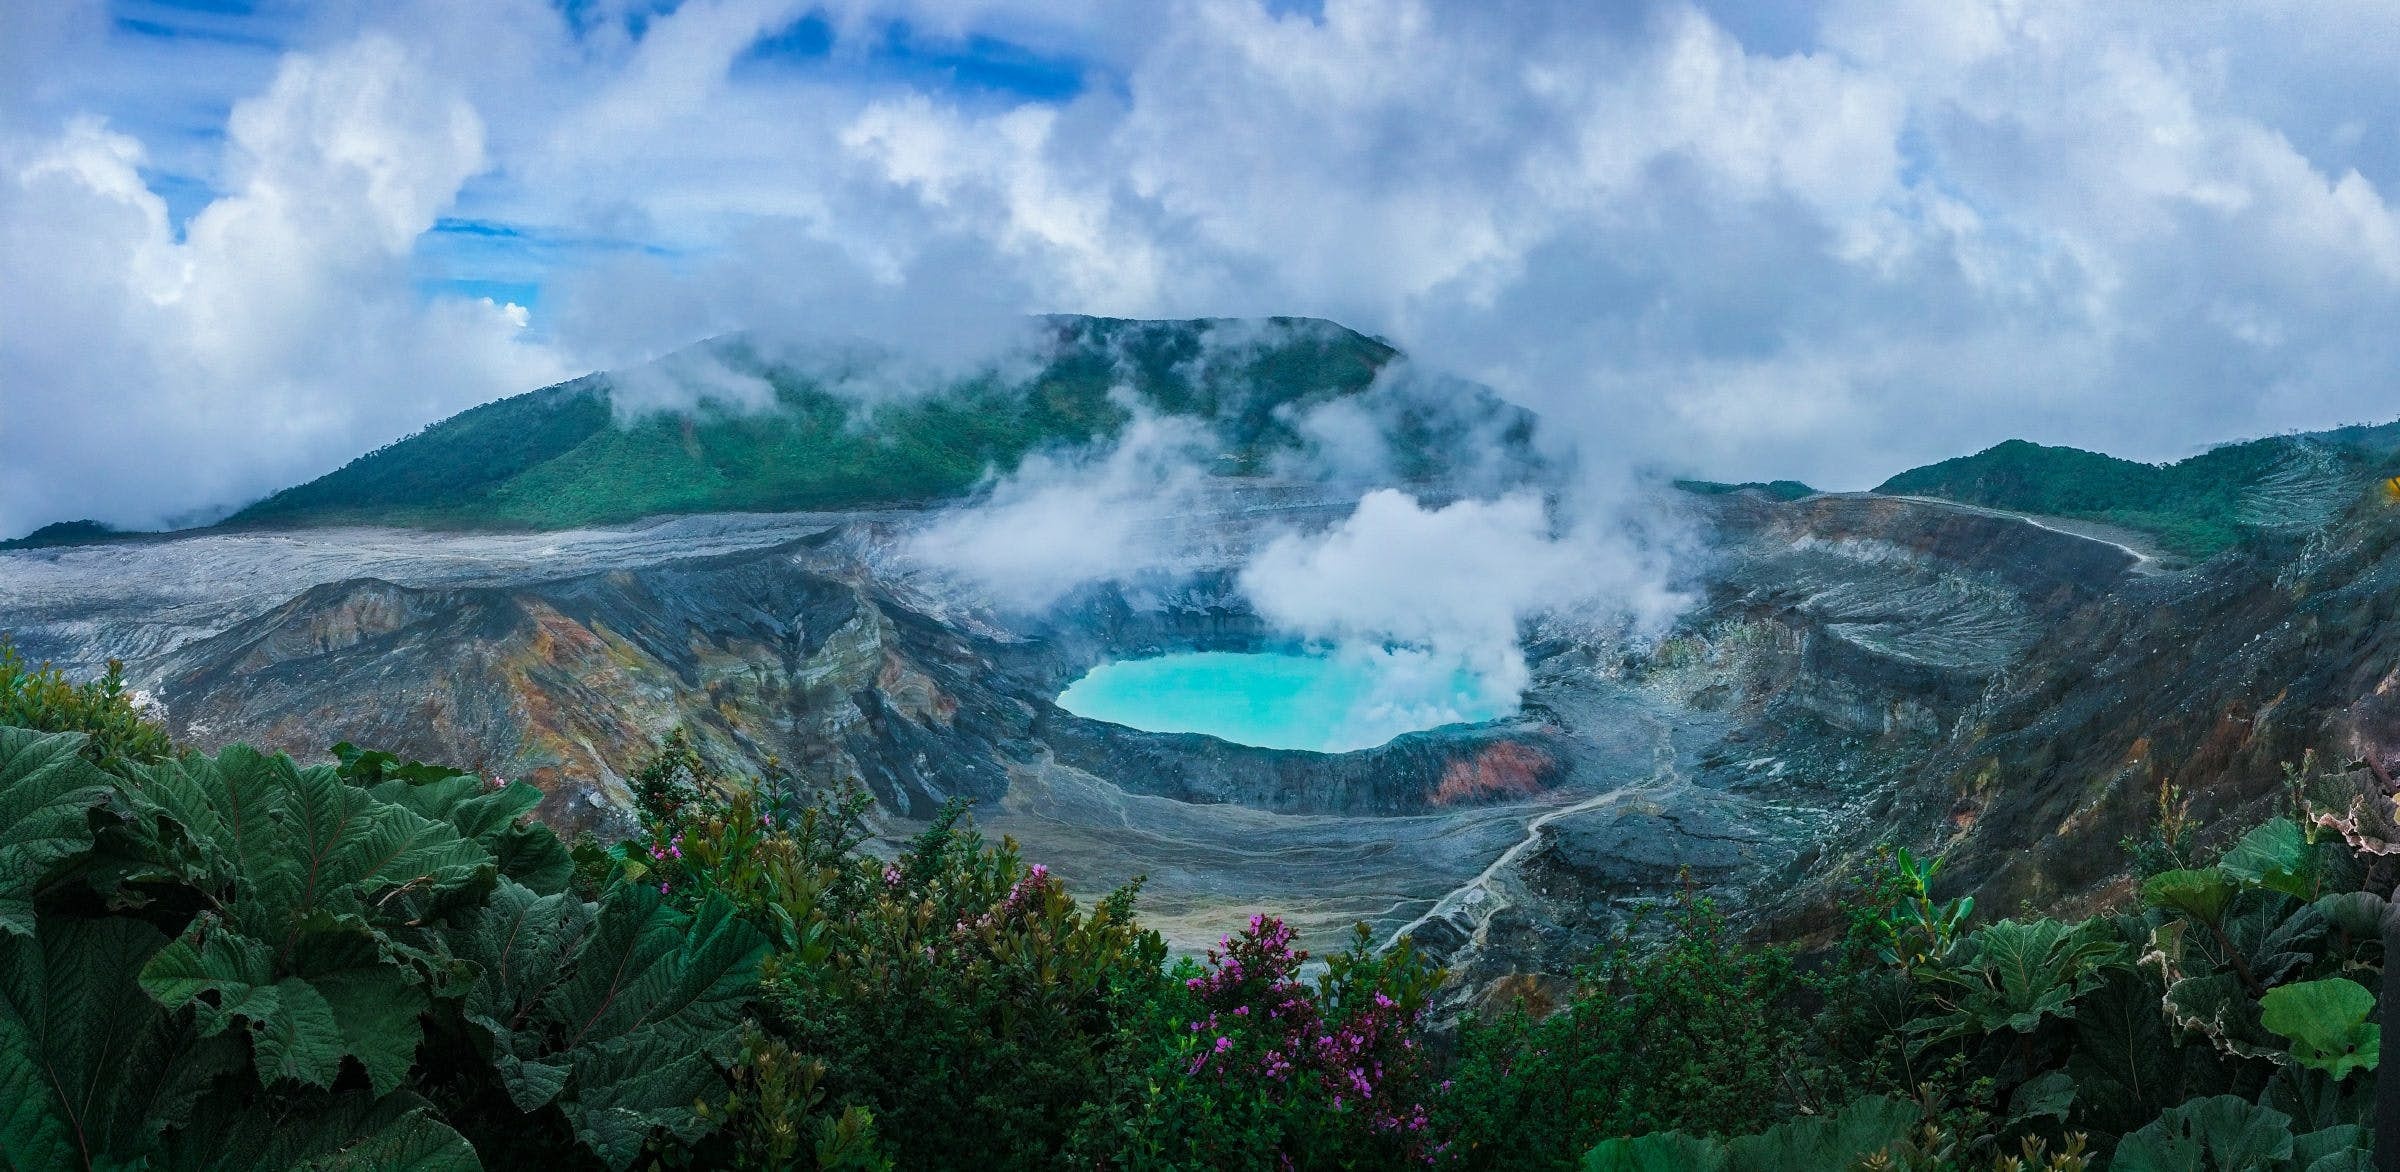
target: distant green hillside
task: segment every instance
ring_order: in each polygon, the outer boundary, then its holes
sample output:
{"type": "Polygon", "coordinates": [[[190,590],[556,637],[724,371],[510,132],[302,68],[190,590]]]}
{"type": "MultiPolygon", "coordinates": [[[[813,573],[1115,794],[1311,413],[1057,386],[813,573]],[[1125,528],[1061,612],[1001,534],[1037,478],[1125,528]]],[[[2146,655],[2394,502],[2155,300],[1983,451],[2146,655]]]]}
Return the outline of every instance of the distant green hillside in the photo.
{"type": "Polygon", "coordinates": [[[228,525],[382,523],[485,527],[557,528],[681,512],[842,508],[933,499],[965,492],[993,465],[1006,468],[1034,447],[1110,435],[1128,419],[1109,393],[1124,384],[1157,410],[1215,420],[1229,471],[1250,471],[1273,449],[1298,441],[1276,409],[1359,392],[1397,355],[1387,344],[1319,319],[1150,322],[1080,317],[1045,318],[1028,377],[985,373],[936,392],[865,408],[827,388],[817,375],[763,358],[760,349],[739,338],[706,343],[708,359],[772,385],[777,410],[741,412],[706,402],[689,413],[653,414],[619,427],[611,400],[612,376],[600,374],[474,408],[316,480],[276,494],[232,516],[228,525]]]}
{"type": "Polygon", "coordinates": [[[1752,481],[1733,483],[1716,481],[1681,479],[1673,482],[1675,487],[1683,491],[1701,495],[1723,495],[1747,491],[1755,491],[1777,500],[1792,501],[1815,495],[1820,491],[1802,482],[1792,480],[1752,481]]]}
{"type": "Polygon", "coordinates": [[[22,537],[0,542],[0,550],[31,549],[92,544],[128,536],[127,532],[101,522],[90,520],[75,520],[47,524],[22,537]]]}
{"type": "Polygon", "coordinates": [[[2389,454],[2400,439],[2400,423],[2229,444],[2171,464],[2147,464],[2088,451],[2010,440],[1984,451],[1902,472],[1876,488],[1879,493],[1938,497],[1993,508],[2106,522],[2154,535],[2165,548],[2190,557],[2206,557],[2238,541],[2247,528],[2293,522],[2346,506],[2365,486],[2366,466],[2389,454]]]}

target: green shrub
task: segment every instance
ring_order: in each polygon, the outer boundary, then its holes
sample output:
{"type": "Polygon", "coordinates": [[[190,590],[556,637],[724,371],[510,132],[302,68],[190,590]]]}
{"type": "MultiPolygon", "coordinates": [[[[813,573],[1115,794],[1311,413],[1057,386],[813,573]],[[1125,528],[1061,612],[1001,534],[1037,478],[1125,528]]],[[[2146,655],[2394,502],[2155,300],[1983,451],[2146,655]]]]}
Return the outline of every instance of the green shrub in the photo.
{"type": "Polygon", "coordinates": [[[1787,950],[1741,942],[1709,899],[1687,895],[1670,908],[1663,941],[1648,948],[1638,925],[1621,931],[1582,973],[1571,1001],[1561,1013],[1538,1021],[1521,1008],[1464,1029],[1452,1091],[1442,1112],[1470,1166],[1491,1168],[1567,1167],[1601,1138],[1674,1130],[1738,1134],[1763,1128],[1788,1110],[1810,1025],[1801,1008],[1806,989],[1787,950]]]}
{"type": "Polygon", "coordinates": [[[135,706],[133,693],[126,689],[121,661],[110,659],[101,678],[78,684],[69,682],[62,672],[48,665],[28,667],[12,643],[0,635],[0,726],[51,732],[77,732],[88,736],[81,753],[90,762],[109,767],[162,760],[173,751],[166,731],[135,706]]]}
{"type": "Polygon", "coordinates": [[[823,908],[822,960],[784,960],[774,965],[766,989],[770,1027],[795,1051],[825,1063],[824,1086],[834,1103],[867,1107],[903,1167],[1050,1167],[1060,1160],[1091,1115],[1137,1074],[1139,1025],[1166,987],[1163,941],[1133,921],[1136,888],[1127,887],[1082,910],[1045,866],[1023,864],[1013,842],[987,845],[954,803],[888,864],[857,855],[843,863],[859,881],[834,888],[840,898],[823,908]]]}
{"type": "Polygon", "coordinates": [[[1350,948],[1330,958],[1313,987],[1299,976],[1309,954],[1293,947],[1292,929],[1273,917],[1258,915],[1242,932],[1223,938],[1204,966],[1179,965],[1180,992],[1162,1017],[1167,1031],[1153,1042],[1154,1056],[1123,1138],[1121,1161],[1129,1167],[1197,1170],[1223,1167],[1342,1168],[1376,1169],[1447,1162],[1451,1149],[1430,1117],[1442,1088],[1422,1031],[1425,1009],[1443,977],[1405,941],[1387,953],[1374,952],[1366,925],[1358,925],[1350,948]]]}

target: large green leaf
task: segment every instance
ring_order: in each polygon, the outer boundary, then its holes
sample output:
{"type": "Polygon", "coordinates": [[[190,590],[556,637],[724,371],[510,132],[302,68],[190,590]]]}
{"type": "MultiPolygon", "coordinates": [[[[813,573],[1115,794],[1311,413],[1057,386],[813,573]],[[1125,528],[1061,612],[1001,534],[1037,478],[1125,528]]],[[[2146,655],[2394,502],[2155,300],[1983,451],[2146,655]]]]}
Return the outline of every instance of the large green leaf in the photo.
{"type": "Polygon", "coordinates": [[[2009,1031],[2030,1034],[2046,1018],[2073,1019],[2075,999],[2101,982],[2100,970],[2122,954],[2108,922],[2095,920],[2073,925],[2053,920],[2017,921],[2005,920],[1976,931],[1967,941],[1966,958],[1943,974],[1943,980],[1959,989],[1955,1011],[1928,1023],[1952,1035],[2009,1031]]]}
{"type": "Polygon", "coordinates": [[[1922,1109],[1915,1103],[1879,1095],[1855,1100],[1833,1117],[1818,1116],[1795,1119],[1758,1135],[1738,1138],[1727,1142],[1729,1172],[1777,1172],[1789,1169],[1846,1169],[1865,1158],[1905,1142],[1922,1117],[1922,1109]]]}
{"type": "Polygon", "coordinates": [[[2346,933],[2354,939],[2373,939],[2380,933],[2381,922],[2387,908],[2387,901],[2381,894],[2365,891],[2332,893],[2318,898],[2312,905],[2333,929],[2346,933]]]}
{"type": "Polygon", "coordinates": [[[2371,1140],[2365,1129],[2359,1125],[2343,1124],[2295,1136],[2291,1160],[2294,1167],[2309,1172],[2329,1172],[2333,1169],[2368,1168],[2371,1164],[2368,1154],[2371,1140]]]}
{"type": "Polygon", "coordinates": [[[0,1168],[28,1172],[124,1165],[154,1153],[163,1129],[187,1119],[194,1101],[209,1081],[240,1062],[240,1045],[229,1037],[206,1039],[144,995],[133,975],[167,941],[154,927],[127,919],[43,919],[37,939],[0,934],[0,1126],[0,1168]]]}
{"type": "Polygon", "coordinates": [[[1797,1118],[1758,1134],[1724,1141],[1674,1132],[1605,1140],[1584,1154],[1581,1172],[1845,1172],[1863,1160],[1905,1143],[1923,1114],[1914,1103],[1872,1095],[1853,1102],[1836,1115],[1797,1118]]]}
{"type": "Polygon", "coordinates": [[[2301,827],[2289,818],[2276,817],[2251,830],[2218,864],[2222,870],[2238,879],[2307,900],[2315,898],[2319,868],[2317,847],[2308,841],[2301,827]]]}
{"type": "Polygon", "coordinates": [[[33,931],[33,895],[59,865],[92,846],[91,809],[105,801],[111,791],[111,779],[77,755],[86,738],[77,733],[46,734],[15,728],[0,728],[0,933],[28,934],[33,931]]]}
{"type": "Polygon", "coordinates": [[[478,1172],[480,1161],[467,1141],[439,1119],[424,1099],[405,1091],[381,1096],[355,1092],[328,1094],[318,1092],[275,1104],[238,1103],[228,1098],[213,1098],[204,1105],[210,1126],[187,1128],[172,1137],[160,1172],[478,1172]]]}
{"type": "Polygon", "coordinates": [[[330,766],[290,771],[282,805],[283,818],[290,828],[287,854],[265,873],[259,886],[259,907],[250,922],[270,931],[291,931],[299,921],[321,912],[337,916],[363,914],[370,897],[402,887],[437,890],[473,883],[492,866],[489,853],[459,835],[456,828],[377,799],[342,782],[330,766]]]}
{"type": "Polygon", "coordinates": [[[488,906],[468,922],[459,952],[477,963],[481,975],[467,997],[467,1015],[489,1038],[493,1063],[520,1110],[557,1102],[581,1139],[611,1167],[624,1168],[657,1129],[692,1138],[703,1128],[691,1105],[721,1079],[715,1064],[730,1053],[740,1012],[753,991],[767,941],[715,895],[690,918],[665,905],[655,889],[623,882],[611,888],[596,911],[564,894],[542,895],[503,879],[488,906]]]}
{"type": "Polygon", "coordinates": [[[2124,1138],[2110,1165],[2112,1172],[2201,1172],[2274,1169],[2293,1155],[2293,1138],[2289,1130],[2289,1117],[2232,1095],[2221,1095],[2189,1102],[2167,1110],[2159,1119],[2124,1138]]]}
{"type": "Polygon", "coordinates": [[[2233,881],[2222,872],[2212,869],[2188,869],[2163,872],[2144,882],[2141,895],[2146,903],[2180,912],[2204,924],[2213,925],[2218,922],[2237,889],[2233,881]]]}
{"type": "Polygon", "coordinates": [[[374,905],[397,890],[438,891],[486,882],[492,873],[492,856],[453,827],[343,783],[331,767],[299,768],[283,755],[267,756],[235,744],[213,759],[193,756],[137,772],[132,784],[139,796],[179,825],[187,842],[161,844],[184,857],[193,883],[228,885],[234,926],[283,950],[304,921],[316,916],[373,918],[374,905]]]}
{"type": "Polygon", "coordinates": [[[560,1103],[577,1136],[614,1169],[629,1166],[654,1131],[663,1130],[687,1142],[705,1136],[710,1126],[694,1107],[724,1082],[710,1047],[698,1047],[654,1033],[582,1051],[573,1056],[572,1079],[575,1093],[560,1103]]]}
{"type": "Polygon", "coordinates": [[[1582,1172],[1725,1172],[1727,1158],[1723,1144],[1713,1139],[1669,1132],[1603,1141],[1585,1154],[1581,1166],[1582,1172]]]}
{"type": "Polygon", "coordinates": [[[494,1062],[520,1110],[533,1110],[551,1101],[563,1088],[569,1072],[566,1063],[543,1060],[547,1044],[531,1027],[544,995],[563,977],[592,921],[595,908],[565,893],[542,894],[503,878],[485,907],[475,912],[461,932],[460,954],[475,963],[479,976],[465,998],[468,1020],[485,1030],[494,1044],[494,1062]]]}
{"type": "Polygon", "coordinates": [[[279,965],[267,946],[204,923],[160,951],[141,971],[141,985],[169,1009],[193,1004],[202,1033],[212,1035],[237,1018],[253,1022],[258,1075],[263,1084],[287,1077],[317,1087],[331,1087],[345,1056],[357,1059],[379,1092],[390,1091],[404,1078],[423,1033],[418,1017],[428,1004],[412,973],[399,966],[380,963],[371,943],[354,935],[345,947],[330,942],[342,939],[331,932],[310,934],[307,945],[279,965]],[[304,970],[307,976],[280,975],[288,969],[304,970]]]}
{"type": "Polygon", "coordinates": [[[2076,1118],[2113,1135],[2142,1126],[2184,1096],[2186,1066],[2197,1048],[2176,1045],[2162,1001],[2162,989],[2147,974],[2119,970],[2079,1003],[2067,1073],[2076,1081],[2076,1118]]]}
{"type": "Polygon", "coordinates": [[[2380,1030],[2373,1020],[2377,996],[2360,984],[2342,977],[2283,985],[2268,991],[2261,1001],[2261,1025],[2269,1031],[2291,1040],[2293,1057],[2305,1065],[2326,1071],[2338,1080],[2355,1070],[2375,1070],[2379,1059],[2380,1030]]]}
{"type": "Polygon", "coordinates": [[[284,782],[293,772],[288,758],[265,756],[243,745],[232,745],[213,758],[188,756],[131,771],[126,786],[148,814],[164,817],[147,819],[163,853],[179,859],[186,879],[201,888],[229,887],[235,903],[243,902],[256,879],[278,863],[284,838],[279,813],[284,782]]]}
{"type": "Polygon", "coordinates": [[[494,791],[472,775],[456,775],[429,781],[386,780],[367,789],[376,799],[402,806],[426,818],[449,823],[464,837],[481,846],[498,861],[500,874],[545,894],[565,889],[574,867],[566,846],[551,830],[526,821],[543,796],[539,789],[520,780],[494,791]]]}
{"type": "Polygon", "coordinates": [[[729,901],[714,894],[689,920],[665,906],[660,895],[645,885],[620,883],[608,892],[573,973],[545,1003],[545,1011],[563,1032],[565,1049],[598,1045],[647,1031],[688,1041],[729,1031],[751,991],[766,944],[764,937],[737,917],[729,901]]]}
{"type": "Polygon", "coordinates": [[[235,1019],[250,1023],[259,1079],[331,1088],[347,1059],[356,1061],[379,1094],[402,1084],[423,1037],[420,1016],[431,1002],[427,984],[444,991],[465,986],[457,962],[424,946],[435,939],[423,925],[434,897],[482,890],[495,876],[492,856],[452,825],[345,783],[332,767],[298,768],[286,756],[265,756],[235,745],[213,759],[191,757],[139,772],[133,782],[160,855],[179,859],[189,882],[209,893],[222,912],[209,912],[142,969],[141,984],[169,1009],[192,1005],[202,1033],[213,1034],[235,1019]]]}

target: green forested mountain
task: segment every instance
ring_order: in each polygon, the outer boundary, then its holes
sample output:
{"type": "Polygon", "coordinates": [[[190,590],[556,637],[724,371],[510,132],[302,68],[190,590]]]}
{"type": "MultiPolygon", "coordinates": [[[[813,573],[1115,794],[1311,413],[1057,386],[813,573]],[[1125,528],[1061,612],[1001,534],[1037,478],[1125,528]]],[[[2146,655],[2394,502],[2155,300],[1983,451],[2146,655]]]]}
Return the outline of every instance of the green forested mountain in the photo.
{"type": "Polygon", "coordinates": [[[95,543],[126,535],[123,531],[104,523],[87,519],[56,522],[45,525],[22,537],[0,542],[0,550],[44,548],[95,543]]]}
{"type": "Polygon", "coordinates": [[[1983,451],[1902,472],[1876,488],[1879,493],[1935,497],[1994,508],[2107,522],[2153,534],[2170,551],[2201,558],[2237,542],[2245,527],[2271,526],[2320,517],[2348,504],[2365,487],[2366,470],[2400,446],[2400,423],[2227,444],[2171,464],[2148,464],[2089,451],[2010,440],[1983,451]]]}
{"type": "MultiPolygon", "coordinates": [[[[1157,410],[1216,420],[1230,471],[1295,438],[1276,408],[1359,392],[1396,353],[1388,344],[1317,319],[1149,321],[1060,316],[1041,319],[1030,363],[967,377],[943,388],[867,406],[827,385],[827,373],[787,364],[745,337],[717,339],[679,357],[763,380],[773,389],[773,409],[744,411],[705,401],[692,410],[620,419],[612,398],[620,376],[598,374],[474,408],[308,483],[278,493],[233,515],[230,525],[378,523],[554,528],[677,512],[840,508],[933,499],[965,491],[994,464],[1005,468],[1033,447],[1109,435],[1128,419],[1111,390],[1124,385],[1157,410]]],[[[673,378],[675,357],[657,367],[673,378]]]]}

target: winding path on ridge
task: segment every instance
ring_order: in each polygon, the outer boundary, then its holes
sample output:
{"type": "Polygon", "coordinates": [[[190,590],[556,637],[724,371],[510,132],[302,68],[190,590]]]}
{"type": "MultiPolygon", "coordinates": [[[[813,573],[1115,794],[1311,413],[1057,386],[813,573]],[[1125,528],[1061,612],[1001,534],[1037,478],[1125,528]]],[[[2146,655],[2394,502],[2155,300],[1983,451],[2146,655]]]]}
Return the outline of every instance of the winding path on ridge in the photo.
{"type": "Polygon", "coordinates": [[[1526,821],[1522,839],[1501,854],[1474,877],[1442,897],[1422,915],[1389,933],[1379,947],[1386,951],[1431,922],[1442,920],[1460,928],[1465,941],[1449,960],[1453,968],[1483,945],[1483,928],[1512,902],[1501,876],[1512,874],[1512,867],[1542,841],[1544,828],[1556,821],[1634,797],[1662,792],[1685,783],[1678,765],[1673,724],[1653,716],[1642,717],[1654,729],[1653,771],[1644,782],[1620,786],[1549,809],[1526,821]]]}

